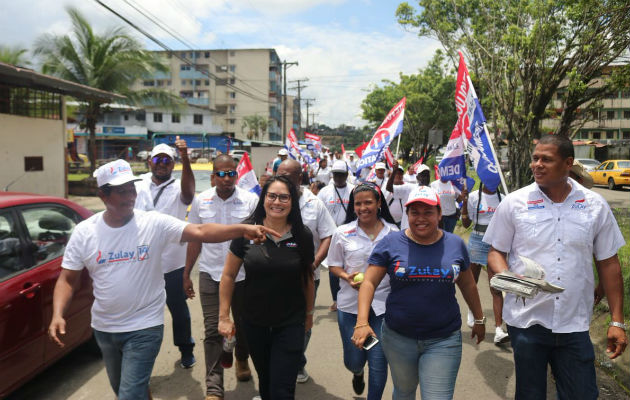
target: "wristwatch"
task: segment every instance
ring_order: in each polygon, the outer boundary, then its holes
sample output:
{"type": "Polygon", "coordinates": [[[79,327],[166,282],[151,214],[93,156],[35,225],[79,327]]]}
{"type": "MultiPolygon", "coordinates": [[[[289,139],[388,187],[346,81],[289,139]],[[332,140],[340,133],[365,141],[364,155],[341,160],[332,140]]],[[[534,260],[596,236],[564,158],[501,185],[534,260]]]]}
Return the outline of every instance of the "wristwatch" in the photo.
{"type": "Polygon", "coordinates": [[[484,317],[483,315],[482,319],[477,320],[477,319],[474,320],[474,324],[477,325],[485,325],[486,319],[485,315],[484,317]]]}
{"type": "Polygon", "coordinates": [[[617,327],[622,329],[625,331],[629,330],[628,329],[628,327],[626,324],[619,322],[611,321],[609,324],[609,326],[614,327],[612,326],[617,327]]]}

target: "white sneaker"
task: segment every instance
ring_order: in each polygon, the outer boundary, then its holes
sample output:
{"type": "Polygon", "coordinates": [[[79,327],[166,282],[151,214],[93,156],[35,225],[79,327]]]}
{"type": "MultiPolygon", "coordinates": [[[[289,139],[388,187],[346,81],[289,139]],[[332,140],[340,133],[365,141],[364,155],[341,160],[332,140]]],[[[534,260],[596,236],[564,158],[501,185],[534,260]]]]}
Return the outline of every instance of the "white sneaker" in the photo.
{"type": "Polygon", "coordinates": [[[254,400],[262,400],[261,396],[255,396],[251,399],[254,400]]]}
{"type": "Polygon", "coordinates": [[[470,329],[471,328],[474,326],[474,316],[471,310],[468,310],[467,321],[467,325],[470,329]]]}
{"type": "Polygon", "coordinates": [[[509,334],[503,331],[501,327],[496,327],[495,331],[494,342],[496,345],[508,342],[510,339],[509,334]]]}
{"type": "Polygon", "coordinates": [[[309,380],[309,376],[305,369],[301,369],[298,373],[296,381],[298,383],[304,383],[308,381],[309,380]]]}

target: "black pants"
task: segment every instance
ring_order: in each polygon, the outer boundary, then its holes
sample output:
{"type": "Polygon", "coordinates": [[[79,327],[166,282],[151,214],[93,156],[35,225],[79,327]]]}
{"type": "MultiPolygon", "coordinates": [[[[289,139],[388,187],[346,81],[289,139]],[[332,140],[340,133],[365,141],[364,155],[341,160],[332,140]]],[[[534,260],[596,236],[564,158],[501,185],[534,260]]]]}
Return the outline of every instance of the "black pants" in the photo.
{"type": "Polygon", "coordinates": [[[253,325],[244,320],[244,326],[246,333],[250,354],[259,378],[259,392],[263,400],[273,400],[294,399],[297,376],[304,345],[304,324],[297,324],[276,328],[253,325]]]}

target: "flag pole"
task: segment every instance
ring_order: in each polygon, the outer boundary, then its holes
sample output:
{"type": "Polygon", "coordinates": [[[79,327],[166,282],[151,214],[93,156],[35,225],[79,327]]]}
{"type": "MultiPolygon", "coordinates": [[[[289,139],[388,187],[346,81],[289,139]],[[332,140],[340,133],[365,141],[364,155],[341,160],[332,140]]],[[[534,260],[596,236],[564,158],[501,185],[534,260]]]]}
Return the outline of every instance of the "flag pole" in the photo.
{"type": "Polygon", "coordinates": [[[397,142],[396,151],[395,160],[398,160],[399,149],[401,134],[402,136],[402,132],[398,135],[397,142]]]}
{"type": "Polygon", "coordinates": [[[504,191],[505,194],[509,194],[509,191],[507,187],[503,173],[501,168],[500,163],[495,150],[493,144],[491,137],[487,128],[487,125],[484,121],[483,125],[490,148],[494,158],[497,164],[497,167],[500,178],[504,191]]]}

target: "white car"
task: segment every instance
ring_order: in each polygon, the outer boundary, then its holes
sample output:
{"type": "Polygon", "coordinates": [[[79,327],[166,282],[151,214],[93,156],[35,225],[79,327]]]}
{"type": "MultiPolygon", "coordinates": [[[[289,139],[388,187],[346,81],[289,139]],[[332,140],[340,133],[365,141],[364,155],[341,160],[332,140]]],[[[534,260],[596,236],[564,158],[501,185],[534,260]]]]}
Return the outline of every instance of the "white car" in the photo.
{"type": "Polygon", "coordinates": [[[235,160],[240,161],[244,154],[248,152],[245,150],[233,150],[229,152],[229,155],[233,157],[235,160]]]}
{"type": "Polygon", "coordinates": [[[587,172],[590,172],[595,170],[601,163],[598,161],[594,159],[586,158],[576,158],[575,160],[579,161],[584,167],[587,172]]]}

